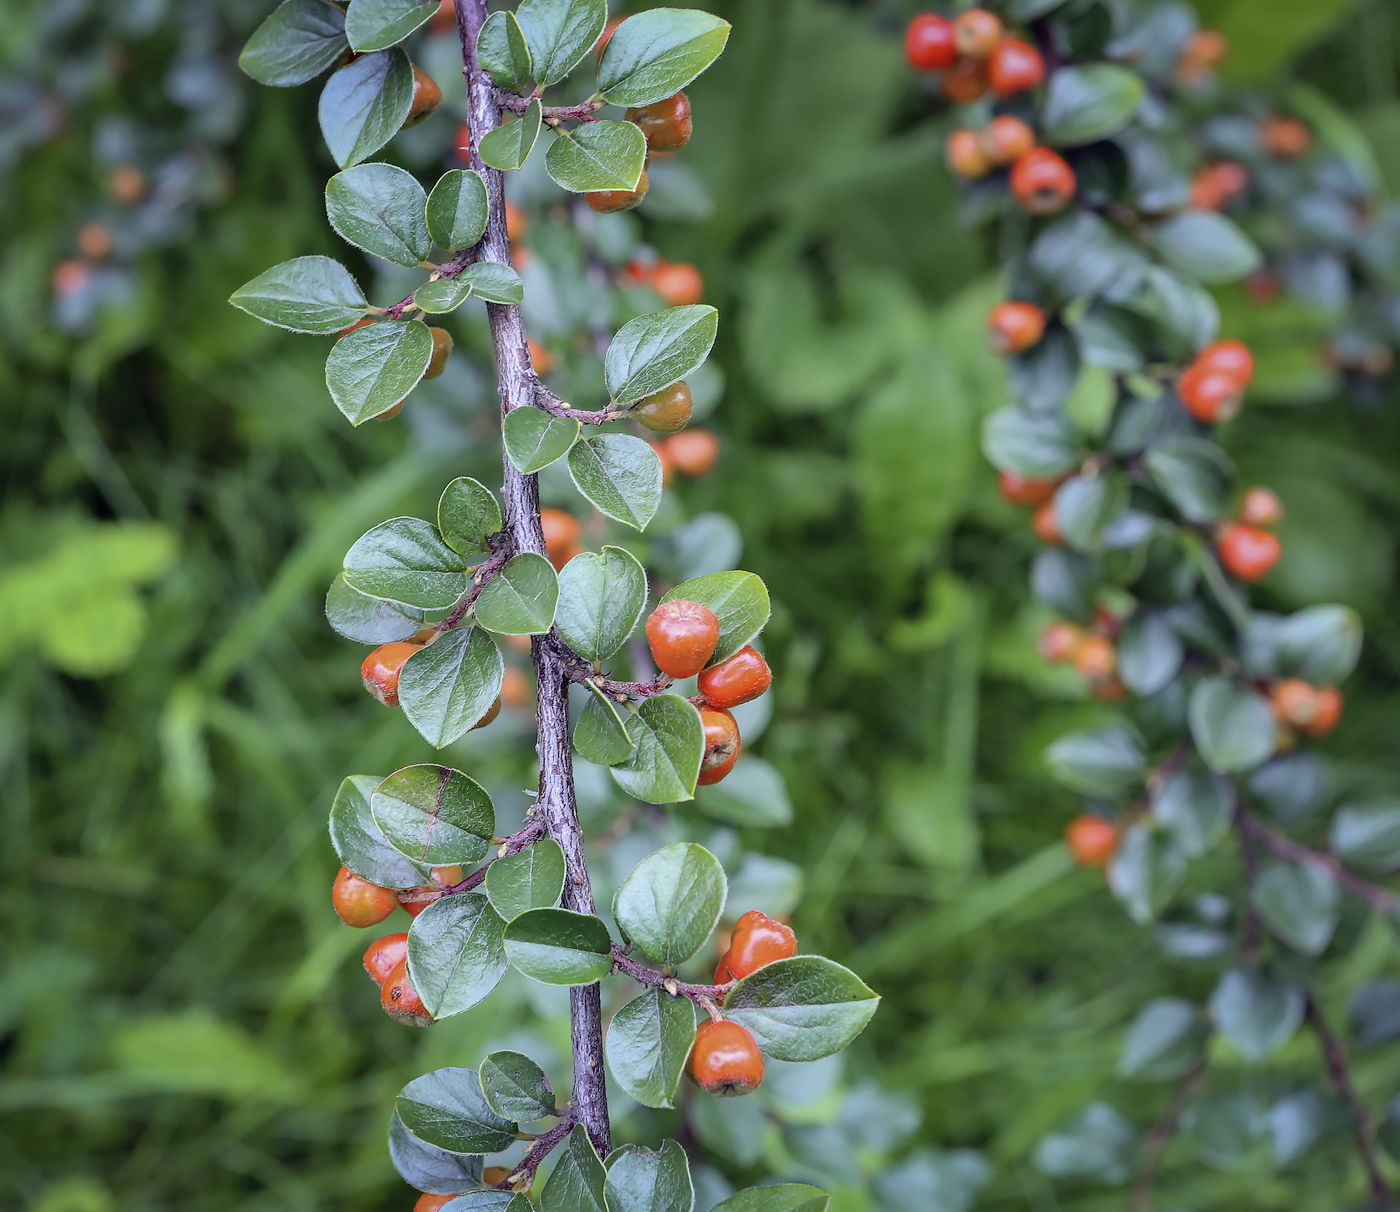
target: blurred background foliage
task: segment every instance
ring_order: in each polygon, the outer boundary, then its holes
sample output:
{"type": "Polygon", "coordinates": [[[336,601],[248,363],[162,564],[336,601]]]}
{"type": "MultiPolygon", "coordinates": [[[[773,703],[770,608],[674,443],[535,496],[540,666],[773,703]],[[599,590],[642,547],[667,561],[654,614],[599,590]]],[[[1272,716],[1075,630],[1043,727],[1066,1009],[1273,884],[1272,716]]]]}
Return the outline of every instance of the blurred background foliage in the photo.
{"type": "MultiPolygon", "coordinates": [[[[336,250],[319,197],[331,167],[315,133],[314,90],[256,90],[232,66],[238,45],[269,6],[264,0],[13,0],[0,27],[0,537],[0,898],[5,926],[0,992],[0,1206],[50,1211],[409,1208],[383,1148],[386,1107],[405,1079],[528,1031],[565,1052],[557,1000],[526,985],[424,1035],[396,1027],[375,1006],[356,958],[365,939],[330,914],[325,810],[342,775],[426,758],[406,723],[361,693],[355,651],[323,623],[320,598],[349,541],[385,516],[426,510],[451,474],[491,475],[498,459],[479,324],[464,316],[451,373],[416,394],[402,423],[348,430],[325,395],[320,343],[287,339],[226,307],[230,290],[277,259],[336,250]],[[111,236],[108,251],[81,244],[94,220],[111,236]]],[[[721,508],[739,522],[746,566],[766,577],[778,608],[766,639],[777,677],[773,719],[756,748],[787,777],[793,824],[741,831],[744,846],[800,865],[808,889],[793,918],[803,944],[852,966],[887,999],[845,1065],[859,1089],[839,1102],[839,1064],[775,1079],[765,1090],[781,1136],[750,1119],[702,1133],[731,1174],[765,1164],[835,1188],[842,1212],[962,1209],[981,1172],[969,1153],[900,1153],[905,1146],[982,1149],[994,1168],[977,1207],[1100,1210],[1118,1196],[1050,1185],[1027,1161],[1037,1141],[1089,1098],[1105,1098],[1147,1125],[1168,1092],[1114,1078],[1123,1025],[1151,995],[1203,996],[1208,980],[1127,925],[1096,874],[1071,869],[1057,839],[1076,803],[1044,774],[1044,743],[1103,710],[1037,659],[1026,578],[1034,543],[1019,512],[1001,504],[977,444],[981,416],[1004,402],[1001,370],[981,338],[995,252],[957,225],[955,194],[940,161],[945,129],[900,64],[907,0],[727,0],[710,6],[736,24],[729,52],[693,89],[697,133],[674,182],[639,211],[646,239],[668,258],[698,263],[724,319],[717,355],[728,385],[710,423],[726,443],[718,471],[677,491],[687,517],[721,508]],[[858,1181],[889,1157],[900,1167],[872,1186],[858,1181]]],[[[1369,639],[1332,752],[1341,786],[1400,791],[1392,707],[1400,661],[1393,541],[1400,515],[1400,399],[1311,390],[1326,319],[1222,294],[1227,336],[1247,332],[1293,350],[1225,440],[1247,478],[1274,485],[1288,506],[1284,561],[1260,599],[1273,609],[1340,600],[1363,612],[1369,639]]],[[[1286,75],[1321,92],[1370,142],[1385,180],[1400,189],[1399,7],[1387,1],[1201,0],[1202,18],[1231,36],[1230,76],[1261,83],[1286,75]]],[[[1209,1124],[1171,1150],[1162,1187],[1191,1209],[1343,1207],[1348,1179],[1324,1159],[1279,1172],[1258,1150],[1197,1164],[1209,1124]]],[[[523,806],[528,730],[519,715],[464,745],[475,775],[523,806]]],[[[1400,965],[1384,931],[1325,974],[1330,1003],[1400,965]]],[[[1400,1085],[1400,1044],[1359,1052],[1355,1078],[1375,1104],[1400,1085]]],[[[438,161],[452,130],[446,111],[395,146],[406,163],[438,161]]],[[[1312,1041],[1300,1037],[1270,1079],[1316,1070],[1312,1041]]],[[[655,821],[603,850],[625,872],[655,821]]],[[[1248,1093],[1261,1079],[1226,1063],[1223,1080],[1248,1093]]],[[[612,808],[593,799],[593,832],[608,829],[612,808]]]]}

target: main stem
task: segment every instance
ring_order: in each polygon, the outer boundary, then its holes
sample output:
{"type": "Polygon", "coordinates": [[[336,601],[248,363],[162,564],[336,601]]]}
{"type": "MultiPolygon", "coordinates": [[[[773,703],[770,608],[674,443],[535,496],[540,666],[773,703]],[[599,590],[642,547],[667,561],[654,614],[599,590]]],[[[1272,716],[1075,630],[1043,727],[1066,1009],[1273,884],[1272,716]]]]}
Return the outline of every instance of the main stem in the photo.
{"type": "MultiPolygon", "coordinates": [[[[584,913],[595,912],[573,782],[567,710],[567,679],[542,636],[531,641],[537,688],[537,750],[540,762],[538,806],[549,835],[562,847],[567,864],[562,900],[564,908],[584,913]]],[[[485,166],[476,151],[482,138],[501,123],[501,113],[493,87],[474,57],[477,35],[488,14],[486,0],[454,0],[470,108],[471,164],[485,182],[489,204],[489,222],[478,248],[478,260],[512,264],[505,215],[502,173],[485,166]]],[[[571,1028],[574,1068],[572,1112],[585,1127],[600,1157],[611,1152],[611,1134],[604,1074],[600,987],[597,983],[571,989],[571,1028]]],[[[487,310],[498,373],[502,418],[514,408],[533,405],[534,379],[520,307],[487,303],[487,310]]],[[[503,490],[506,524],[516,552],[544,554],[537,477],[522,475],[505,458],[503,490]]]]}

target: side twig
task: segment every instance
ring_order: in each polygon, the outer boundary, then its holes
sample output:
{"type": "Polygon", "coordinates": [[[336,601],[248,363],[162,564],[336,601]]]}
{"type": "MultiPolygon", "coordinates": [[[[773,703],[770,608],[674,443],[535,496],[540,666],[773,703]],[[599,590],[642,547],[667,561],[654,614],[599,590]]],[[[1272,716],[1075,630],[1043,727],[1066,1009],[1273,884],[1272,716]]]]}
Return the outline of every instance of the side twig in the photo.
{"type": "Polygon", "coordinates": [[[1166,1110],[1145,1138],[1143,1148],[1143,1163],[1131,1195],[1128,1206],[1131,1212],[1147,1212],[1151,1205],[1153,1186],[1167,1146],[1175,1134],[1183,1114],[1198,1090],[1205,1076],[1208,1061],[1207,1048],[1203,1045],[1201,1052],[1174,1092],[1166,1110]]]}

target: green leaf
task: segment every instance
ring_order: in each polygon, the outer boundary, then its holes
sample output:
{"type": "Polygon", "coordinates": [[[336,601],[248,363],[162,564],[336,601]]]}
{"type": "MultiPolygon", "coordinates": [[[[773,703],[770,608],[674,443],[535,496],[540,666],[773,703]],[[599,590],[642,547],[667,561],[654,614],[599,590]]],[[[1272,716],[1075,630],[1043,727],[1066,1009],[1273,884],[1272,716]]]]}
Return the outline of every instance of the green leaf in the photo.
{"type": "Polygon", "coordinates": [[[1257,969],[1234,969],[1223,974],[1209,1001],[1211,1015],[1222,1035],[1247,1062],[1258,1062],[1278,1051],[1295,1033],[1303,1019],[1305,1004],[1303,990],[1297,985],[1257,969]]]}
{"type": "Polygon", "coordinates": [[[521,169],[528,158],[538,138],[542,120],[541,102],[536,98],[527,108],[523,115],[490,131],[481,140],[477,150],[481,159],[488,167],[509,171],[521,169]]]}
{"type": "Polygon", "coordinates": [[[646,159],[646,139],[640,128],[632,122],[601,120],[581,125],[569,131],[557,130],[546,155],[546,169],[555,182],[563,189],[576,193],[604,190],[632,190],[637,187],[646,159]]]}
{"type": "Polygon", "coordinates": [[[493,991],[508,967],[503,940],[505,925],[483,893],[472,891],[442,897],[428,904],[414,920],[408,934],[408,965],[412,985],[437,1020],[461,1013],[480,1003],[493,991]]]}
{"type": "Polygon", "coordinates": [[[415,1137],[404,1126],[395,1112],[391,1117],[388,1139],[388,1149],[392,1164],[405,1181],[421,1191],[448,1194],[475,1190],[481,1186],[483,1166],[481,1156],[462,1156],[442,1150],[415,1137]]]}
{"type": "Polygon", "coordinates": [[[613,917],[623,936],[640,947],[650,958],[669,967],[677,966],[698,952],[718,925],[727,894],[727,881],[721,864],[710,852],[695,843],[679,842],[659,849],[635,866],[619,887],[613,902],[613,917]]]}
{"type": "Polygon", "coordinates": [[[391,845],[415,862],[428,867],[477,862],[484,858],[495,829],[495,812],[490,796],[477,782],[461,772],[433,764],[419,764],[399,770],[381,782],[371,795],[371,809],[375,822],[391,845]]]}
{"type": "Polygon", "coordinates": [[[1333,817],[1330,829],[1330,848],[1345,862],[1383,871],[1392,871],[1400,866],[1400,803],[1385,801],[1374,803],[1347,805],[1339,809],[1333,817]]]}
{"type": "Polygon", "coordinates": [[[1186,855],[1193,858],[1202,856],[1214,848],[1229,830],[1235,807],[1233,785],[1224,777],[1194,764],[1172,774],[1159,788],[1152,802],[1152,816],[1167,829],[1186,855]]]}
{"type": "Polygon", "coordinates": [[[481,261],[464,268],[458,280],[470,285],[477,296],[488,302],[512,305],[519,304],[523,298],[523,284],[517,273],[510,266],[488,261],[481,261]]]}
{"type": "Polygon", "coordinates": [[[1072,1179],[1092,1179],[1105,1186],[1116,1186],[1128,1181],[1137,1165],[1138,1141],[1133,1126],[1109,1105],[1096,1102],[1088,1105],[1064,1128],[1043,1138],[1036,1147],[1033,1157],[1034,1166],[1043,1173],[1055,1178],[1072,1179]]]}
{"type": "Polygon", "coordinates": [[[830,1196],[818,1188],[803,1184],[778,1184],[742,1190],[715,1206],[710,1212],[828,1212],[830,1205],[830,1196]]]}
{"type": "Polygon", "coordinates": [[[558,577],[549,561],[541,555],[525,552],[514,557],[486,585],[475,604],[476,617],[481,626],[501,634],[528,635],[545,633],[552,627],[559,593],[558,577]]]}
{"type": "Polygon", "coordinates": [[[685,699],[670,693],[647,698],[626,724],[636,747],[627,762],[610,767],[613,778],[630,796],[654,804],[692,800],[704,747],[703,727],[697,709],[685,699]]]}
{"type": "Polygon", "coordinates": [[[1116,133],[1132,118],[1145,93],[1145,83],[1139,74],[1126,68],[1103,63],[1081,66],[1061,67],[1050,75],[1041,117],[1046,142],[1052,146],[1071,147],[1098,141],[1116,133]]]}
{"type": "Polygon", "coordinates": [[[1190,696],[1188,715],[1192,737],[1202,758],[1211,769],[1223,773],[1249,770],[1265,761],[1273,754],[1276,744],[1276,721],[1267,700],[1255,691],[1224,676],[1211,676],[1199,683],[1190,696]]]}
{"type": "Polygon", "coordinates": [[[624,324],[610,343],[605,359],[606,389],[620,405],[630,405],[684,378],[706,361],[717,334],[718,314],[715,308],[704,305],[687,305],[641,316],[624,324]]]}
{"type": "Polygon", "coordinates": [[[413,296],[414,304],[425,312],[431,314],[447,314],[459,307],[474,293],[470,282],[459,275],[455,278],[442,278],[429,281],[418,287],[413,296]]]}
{"type": "Polygon", "coordinates": [[[349,586],[341,572],[333,581],[328,591],[325,604],[325,613],[332,627],[343,636],[361,643],[376,645],[409,638],[424,626],[422,612],[363,593],[349,586]]]}
{"type": "Polygon", "coordinates": [[[373,323],[342,337],[332,349],[326,364],[326,382],[333,400],[344,416],[357,426],[380,415],[406,398],[422,378],[431,358],[433,342],[427,325],[420,320],[373,323]]]}
{"type": "Polygon", "coordinates": [[[324,87],[319,104],[319,117],[322,134],[337,165],[345,169],[363,160],[385,145],[401,128],[411,109],[413,85],[412,67],[402,49],[366,53],[334,73],[324,87]]]}
{"type": "Polygon", "coordinates": [[[518,93],[524,92],[534,74],[532,57],[522,29],[514,13],[508,10],[491,14],[483,24],[477,38],[476,51],[479,64],[497,86],[518,93]]]}
{"type": "Polygon", "coordinates": [[[605,924],[596,916],[555,908],[530,909],[516,917],[507,925],[505,939],[506,952],[511,964],[525,975],[543,983],[557,985],[584,985],[596,982],[612,971],[611,942],[605,924]]]}
{"type": "Polygon", "coordinates": [[[1279,669],[1316,685],[1333,684],[1343,681],[1354,669],[1360,654],[1363,635],[1362,620],[1354,609],[1334,604],[1308,607],[1284,618],[1276,627],[1279,669]]]}
{"type": "Polygon", "coordinates": [[[1340,915],[1340,890],[1331,875],[1318,865],[1280,862],[1268,866],[1258,877],[1252,891],[1253,903],[1268,929],[1297,951],[1309,956],[1319,956],[1326,948],[1337,926],[1340,915]]]}
{"type": "Polygon", "coordinates": [[[412,726],[433,746],[439,749],[461,737],[487,713],[500,691],[505,667],[499,649],[484,630],[476,627],[462,627],[444,635],[408,659],[400,675],[399,696],[402,709],[412,726]]]}
{"type": "Polygon", "coordinates": [[[389,164],[369,163],[349,168],[331,178],[325,190],[327,217],[334,230],[355,247],[396,264],[412,268],[427,258],[432,249],[428,227],[424,218],[425,193],[413,174],[389,164]]]}
{"type": "Polygon", "coordinates": [[[498,858],[489,865],[485,879],[485,889],[497,913],[507,922],[532,909],[554,907],[558,903],[564,883],[566,868],[562,847],[552,839],[545,838],[517,854],[498,858]]]}
{"type": "Polygon", "coordinates": [[[588,661],[602,661],[616,653],[635,630],[645,609],[647,597],[647,578],[642,566],[630,552],[617,546],[605,546],[600,554],[582,553],[569,561],[559,575],[560,600],[556,620],[560,635],[566,643],[588,661]]]}
{"type": "Polygon", "coordinates": [[[563,79],[601,37],[607,18],[607,0],[522,0],[515,12],[532,56],[534,75],[540,85],[547,86],[563,79]]]}
{"type": "Polygon", "coordinates": [[[496,495],[478,481],[469,477],[459,477],[448,484],[441,495],[437,511],[438,527],[445,542],[453,550],[464,556],[482,555],[490,551],[488,539],[501,531],[503,526],[501,510],[496,495]]]}
{"type": "Polygon", "coordinates": [[[675,94],[708,68],[724,49],[730,30],[730,24],[708,13],[697,10],[658,8],[635,14],[620,24],[603,52],[598,71],[599,92],[614,105],[643,106],[675,94]]]}
{"type": "Polygon", "coordinates": [[[341,10],[323,0],[285,0],[260,24],[239,55],[238,65],[248,76],[265,85],[284,87],[297,85],[312,79],[334,63],[347,46],[344,15],[341,10]]]}
{"type": "Polygon", "coordinates": [[[1231,219],[1214,211],[1193,209],[1184,211],[1150,228],[1149,239],[1165,259],[1175,267],[1207,284],[1218,284],[1237,280],[1256,270],[1263,261],[1259,250],[1231,219]]]}
{"type": "Polygon", "coordinates": [[[797,956],[772,962],[740,981],[724,1000],[724,1015],[746,1026],[765,1053],[782,1061],[814,1061],[842,1050],[862,1031],[881,1000],[853,973],[823,956],[797,956]]]}
{"type": "Polygon", "coordinates": [[[438,11],[438,4],[434,2],[423,3],[418,0],[351,0],[345,19],[345,32],[352,48],[360,52],[384,50],[402,41],[438,11]]]}
{"type": "Polygon", "coordinates": [[[361,877],[383,887],[406,889],[419,886],[426,882],[432,864],[415,863],[392,846],[373,818],[370,806],[372,791],[382,781],[376,776],[352,775],[344,779],[335,797],[330,813],[329,828],[333,846],[342,864],[361,877]]]}
{"type": "Polygon", "coordinates": [[[1153,920],[1169,902],[1179,888],[1186,875],[1186,857],[1171,837],[1140,823],[1129,826],[1124,833],[1107,871],[1109,887],[1135,921],[1145,924],[1153,920]]]}
{"type": "Polygon", "coordinates": [[[554,1168],[551,1172],[540,1199],[540,1212],[607,1212],[604,1193],[606,1171],[591,1142],[583,1125],[579,1124],[573,1128],[554,1168]]]}
{"type": "Polygon", "coordinates": [[[232,305],[269,324],[295,332],[318,334],[335,333],[363,318],[368,305],[364,295],[349,272],[338,261],[322,256],[305,256],[279,264],[259,275],[235,291],[229,301],[232,305]]]}
{"type": "Polygon", "coordinates": [[[741,571],[725,571],[687,580],[677,585],[662,598],[662,603],[678,599],[696,602],[709,608],[719,620],[719,637],[709,665],[720,663],[753,641],[766,625],[771,613],[769,593],[763,581],[753,573],[741,571]]]}
{"type": "Polygon", "coordinates": [[[675,1140],[665,1140],[659,1152],[648,1152],[635,1145],[624,1146],[608,1158],[605,1199],[609,1212],[692,1212],[695,1196],[686,1153],[675,1140]]]}
{"type": "Polygon", "coordinates": [[[1032,413],[1017,407],[1009,406],[994,411],[983,421],[982,448],[988,460],[998,469],[1033,478],[1053,478],[1071,469],[1079,462],[1080,453],[1067,420],[1060,411],[1050,414],[1032,413]]]}
{"type": "Polygon", "coordinates": [[[521,474],[533,474],[567,454],[579,436],[582,425],[575,419],[555,417],[539,408],[527,406],[514,408],[506,415],[501,429],[506,455],[521,474]]]}
{"type": "Polygon", "coordinates": [[[752,827],[779,827],[792,823],[793,810],[783,778],[770,764],[761,758],[742,756],[722,783],[696,788],[696,805],[710,817],[736,825],[752,827]]]}
{"type": "Polygon", "coordinates": [[[696,1030],[695,1013],[688,999],[669,995],[659,988],[650,988],[618,1010],[609,1024],[605,1044],[606,1061],[614,1077],[625,1093],[644,1106],[664,1109],[672,1106],[696,1030]]]}
{"type": "Polygon", "coordinates": [[[437,1147],[458,1154],[482,1154],[499,1152],[513,1143],[518,1129],[517,1124],[496,1114],[484,1100],[476,1070],[452,1067],[436,1070],[412,1081],[396,1097],[396,1111],[404,1126],[417,1138],[437,1147]]]}
{"type": "Polygon", "coordinates": [[[1094,730],[1071,733],[1055,741],[1046,751],[1046,759],[1053,775],[1066,786],[1083,794],[1111,799],[1129,790],[1141,781],[1145,768],[1145,758],[1138,739],[1124,727],[1107,727],[1094,730]]]}
{"type": "Polygon", "coordinates": [[[626,761],[635,748],[629,725],[633,718],[632,713],[611,700],[599,686],[587,683],[591,696],[580,713],[573,736],[574,745],[581,758],[599,765],[610,766],[626,761]]]}
{"type": "Polygon", "coordinates": [[[503,1117],[523,1123],[532,1123],[554,1113],[556,1101],[554,1093],[542,1069],[528,1056],[516,1051],[498,1051],[490,1054],[481,1062],[479,1077],[483,1094],[489,1106],[503,1117]]]}
{"type": "Polygon", "coordinates": [[[1224,516],[1228,509],[1234,466],[1214,441],[1192,435],[1181,435],[1154,442],[1143,455],[1143,461],[1156,486],[1188,522],[1212,523],[1224,516]]]}
{"type": "Polygon", "coordinates": [[[1144,611],[1132,616],[1124,626],[1117,645],[1119,678],[1136,695],[1147,698],[1165,688],[1180,671],[1184,657],[1182,642],[1161,612],[1144,611]]]}
{"type": "Polygon", "coordinates": [[[1192,1003],[1176,998],[1158,998],[1147,1004],[1137,1015],[1127,1031],[1117,1067],[1118,1076],[1155,1080],[1169,1080],[1183,1076],[1191,1067],[1205,1038],[1205,1026],[1199,1008],[1192,1003]]]}
{"type": "Polygon", "coordinates": [[[461,555],[445,544],[434,525],[422,519],[401,517],[388,520],[373,528],[355,542],[345,556],[344,573],[348,585],[364,593],[426,610],[451,608],[467,589],[468,579],[461,555]]]}
{"type": "Polygon", "coordinates": [[[655,514],[662,496],[662,471],[659,459],[648,442],[628,434],[606,433],[575,443],[568,455],[568,468],[575,486],[602,513],[638,530],[643,530],[655,514]]]}
{"type": "Polygon", "coordinates": [[[1058,326],[1051,326],[1041,340],[1029,350],[1007,360],[1007,384],[1014,399],[1026,411],[1047,415],[1061,409],[1068,415],[1068,404],[1081,377],[1081,360],[1078,344],[1068,331],[1058,326]]]}
{"type": "Polygon", "coordinates": [[[489,216],[489,206],[484,182],[476,172],[457,168],[445,173],[435,185],[426,202],[426,229],[434,243],[445,250],[455,251],[472,247],[482,238],[489,216]]]}
{"type": "Polygon", "coordinates": [[[1100,546],[1103,532],[1128,503],[1129,485],[1126,476],[1119,472],[1111,470],[1092,476],[1077,475],[1067,480],[1057,490],[1054,500],[1055,517],[1067,543],[1072,547],[1083,550],[1093,550],[1100,546]]]}

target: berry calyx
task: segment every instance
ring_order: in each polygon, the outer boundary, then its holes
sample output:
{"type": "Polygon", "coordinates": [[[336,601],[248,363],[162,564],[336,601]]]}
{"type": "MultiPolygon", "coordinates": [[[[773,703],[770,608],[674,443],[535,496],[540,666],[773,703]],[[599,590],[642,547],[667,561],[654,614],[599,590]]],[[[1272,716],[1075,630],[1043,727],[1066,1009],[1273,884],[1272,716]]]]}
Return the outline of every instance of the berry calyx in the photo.
{"type": "Polygon", "coordinates": [[[398,933],[384,936],[370,944],[364,954],[363,963],[365,970],[377,986],[382,986],[397,966],[405,961],[407,955],[408,933],[398,933]]]}
{"type": "Polygon", "coordinates": [[[690,389],[686,382],[681,381],[644,398],[633,407],[633,414],[644,427],[654,432],[665,433],[675,433],[685,428],[693,412],[693,401],[690,389]]]}
{"type": "Polygon", "coordinates": [[[1249,582],[1257,581],[1266,575],[1279,559],[1282,549],[1279,539],[1269,531],[1243,524],[1231,523],[1222,528],[1217,541],[1217,549],[1222,562],[1229,571],[1242,580],[1249,582]]]}
{"type": "Polygon", "coordinates": [[[1060,545],[1063,541],[1063,536],[1058,524],[1053,499],[1040,506],[1033,515],[1031,524],[1033,532],[1044,542],[1051,545],[1060,545]]]}
{"type": "Polygon", "coordinates": [[[1039,51],[1027,42],[1013,37],[1003,37],[994,46],[988,62],[988,80],[992,90],[999,98],[1004,99],[1036,87],[1043,82],[1046,72],[1044,61],[1039,51]]]}
{"type": "Polygon", "coordinates": [[[796,954],[797,948],[795,933],[785,924],[756,910],[745,913],[736,923],[726,961],[730,973],[737,979],[741,979],[777,960],[788,958],[796,954]]]}
{"type": "Polygon", "coordinates": [[[1051,501],[1061,480],[1024,477],[1009,471],[998,471],[998,490],[1003,499],[1010,504],[1020,506],[1041,506],[1051,501]]]}
{"type": "Polygon", "coordinates": [[[1012,115],[999,115],[991,120],[981,136],[983,148],[992,165],[999,166],[1009,164],[1036,145],[1034,130],[1025,122],[1012,115]]]}
{"type": "Polygon", "coordinates": [[[384,921],[398,907],[398,897],[394,890],[382,887],[357,875],[346,866],[341,866],[335,878],[332,890],[332,904],[336,914],[344,924],[358,928],[366,928],[384,921]]]}
{"type": "Polygon", "coordinates": [[[1112,857],[1118,845],[1118,829],[1112,822],[1093,814],[1084,814],[1073,819],[1065,830],[1065,843],[1074,862],[1084,867],[1104,867],[1112,857]]]}
{"type": "Polygon", "coordinates": [[[416,64],[413,68],[413,83],[411,103],[409,113],[403,124],[402,129],[408,129],[425,121],[440,106],[442,99],[441,90],[434,80],[416,64]]]}
{"type": "Polygon", "coordinates": [[[364,660],[361,667],[362,682],[366,690],[381,703],[393,707],[399,706],[398,685],[403,666],[410,657],[419,650],[422,646],[404,641],[394,641],[374,649],[364,660]]]}
{"type": "Polygon", "coordinates": [[[1178,393],[1184,408],[1203,423],[1214,424],[1229,421],[1239,414],[1243,400],[1243,386],[1236,376],[1196,363],[1184,372],[1178,382],[1178,393]]]}
{"type": "Polygon", "coordinates": [[[959,55],[977,59],[984,59],[991,54],[1003,32],[1001,19],[987,9],[973,8],[958,14],[953,23],[955,49],[959,55]]]}
{"type": "Polygon", "coordinates": [[[963,104],[972,102],[983,96],[988,89],[987,68],[985,60],[973,58],[960,58],[943,76],[942,86],[945,96],[954,103],[963,104]]]}
{"type": "Polygon", "coordinates": [[[697,681],[698,691],[708,707],[728,710],[759,697],[772,685],[772,673],[763,656],[752,646],[746,646],[722,662],[700,672],[697,681]]]}
{"type": "Polygon", "coordinates": [[[405,960],[395,966],[381,987],[381,1005],[392,1018],[411,1025],[423,1027],[431,1025],[434,1020],[411,983],[405,960]]]}
{"type": "Polygon", "coordinates": [[[1039,653],[1046,660],[1053,663],[1061,663],[1071,660],[1086,637],[1084,629],[1077,624],[1064,621],[1049,624],[1043,631],[1038,644],[1039,653]]]}
{"type": "Polygon", "coordinates": [[[643,131],[649,151],[665,153],[677,151],[684,147],[691,137],[693,125],[690,104],[685,92],[677,92],[671,96],[641,107],[628,108],[624,116],[626,121],[633,122],[643,131]]]}
{"type": "Polygon", "coordinates": [[[1113,677],[1116,671],[1116,651],[1112,642],[1104,636],[1090,635],[1085,638],[1074,653],[1073,658],[1077,671],[1087,679],[1094,681],[1105,681],[1113,677]]]}
{"type": "Polygon", "coordinates": [[[1022,352],[1037,344],[1045,332],[1045,315],[1041,308],[1031,303],[1013,301],[1000,304],[993,308],[987,317],[987,330],[990,343],[994,351],[1004,356],[1022,352]]]}
{"type": "Polygon", "coordinates": [[[956,176],[971,180],[979,179],[987,174],[992,166],[982,138],[973,130],[962,129],[954,131],[949,135],[945,145],[945,157],[949,170],[956,176]]]}
{"type": "Polygon", "coordinates": [[[748,1095],[761,1084],[764,1072],[763,1057],[751,1034],[742,1025],[728,1020],[710,1020],[699,1025],[686,1067],[687,1078],[706,1092],[719,1097],[748,1095]]]}
{"type": "Polygon", "coordinates": [[[702,604],[684,599],[677,599],[660,604],[648,617],[645,629],[652,657],[661,671],[674,678],[687,678],[700,672],[714,653],[719,637],[719,621],[714,612],[702,604]]]}
{"type": "Polygon", "coordinates": [[[615,213],[633,209],[644,199],[649,187],[648,174],[643,168],[636,187],[630,190],[613,190],[588,192],[584,195],[587,205],[597,213],[615,213]]]}
{"type": "Polygon", "coordinates": [[[1248,386],[1254,375],[1254,359],[1247,345],[1237,340],[1220,340],[1207,345],[1196,357],[1194,365],[1215,373],[1223,374],[1234,378],[1241,388],[1248,386]]]}
{"type": "Polygon", "coordinates": [[[1253,487],[1247,491],[1242,499],[1237,515],[1239,521],[1251,526],[1266,528],[1272,528],[1283,518],[1283,506],[1277,495],[1271,490],[1265,487],[1253,487]]]}
{"type": "Polygon", "coordinates": [[[432,339],[432,350],[428,366],[423,375],[424,380],[431,380],[441,376],[445,369],[454,344],[452,336],[444,328],[433,326],[428,329],[432,339]]]}
{"type": "Polygon", "coordinates": [[[703,786],[713,785],[728,775],[735,765],[741,749],[741,740],[738,725],[731,713],[721,709],[707,708],[700,711],[705,745],[697,783],[703,786]]]}
{"type": "Polygon", "coordinates": [[[664,444],[671,463],[676,472],[691,478],[698,478],[708,473],[714,467],[719,451],[719,439],[711,432],[702,428],[688,428],[671,436],[664,444]]]}
{"type": "Polygon", "coordinates": [[[914,70],[928,72],[944,70],[952,66],[957,56],[953,23],[941,15],[933,13],[922,13],[914,17],[906,29],[904,41],[905,59],[914,70]]]}
{"type": "Polygon", "coordinates": [[[698,304],[704,299],[704,278],[695,266],[687,262],[670,262],[659,259],[651,270],[650,284],[668,306],[678,306],[698,304]]]}
{"type": "Polygon", "coordinates": [[[1050,214],[1062,208],[1073,196],[1077,187],[1076,176],[1066,161],[1056,153],[1047,148],[1038,147],[1025,152],[1014,162],[1010,177],[1011,189],[1023,210],[1036,215],[1050,214]]]}

